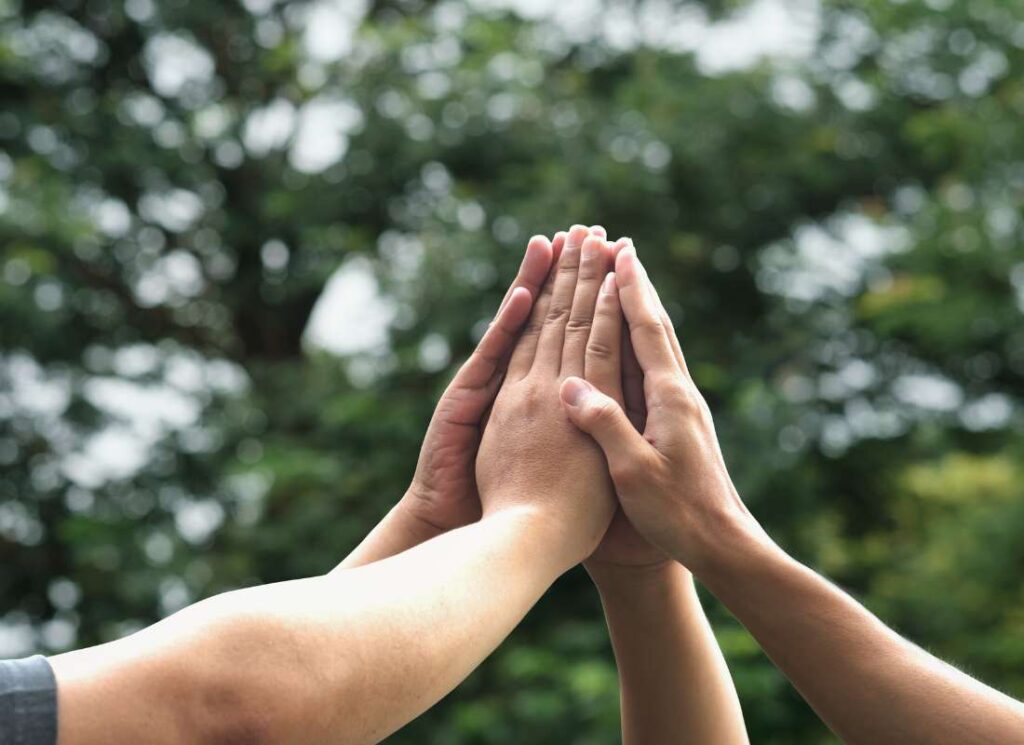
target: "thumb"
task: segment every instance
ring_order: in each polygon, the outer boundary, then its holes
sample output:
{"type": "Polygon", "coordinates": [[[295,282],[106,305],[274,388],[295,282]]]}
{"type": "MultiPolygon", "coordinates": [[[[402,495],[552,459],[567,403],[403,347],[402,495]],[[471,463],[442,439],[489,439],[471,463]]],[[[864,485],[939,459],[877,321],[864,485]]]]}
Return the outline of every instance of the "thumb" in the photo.
{"type": "Polygon", "coordinates": [[[561,384],[560,395],[564,407],[571,421],[580,429],[595,439],[604,452],[609,465],[614,470],[613,460],[630,459],[636,456],[644,443],[643,438],[630,421],[622,408],[613,399],[597,390],[594,386],[578,377],[569,377],[561,384]]]}

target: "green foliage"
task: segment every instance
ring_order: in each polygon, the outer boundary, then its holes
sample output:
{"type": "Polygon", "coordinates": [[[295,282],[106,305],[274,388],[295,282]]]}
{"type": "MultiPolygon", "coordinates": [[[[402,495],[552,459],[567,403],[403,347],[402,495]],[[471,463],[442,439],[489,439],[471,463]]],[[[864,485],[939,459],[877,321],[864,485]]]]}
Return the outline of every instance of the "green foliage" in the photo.
{"type": "MultiPolygon", "coordinates": [[[[913,640],[1017,696],[1024,696],[1024,624],[1021,457],[1024,452],[1024,253],[1020,207],[1024,148],[1024,8],[999,0],[820,3],[817,40],[806,56],[716,72],[656,37],[625,45],[599,21],[568,27],[451,0],[370,2],[352,38],[311,56],[306,2],[0,1],[0,562],[0,637],[13,653],[95,643],[137,628],[194,599],[228,588],[327,571],[403,492],[436,396],[496,306],[531,234],[594,221],[635,240],[675,320],[697,381],[707,393],[736,482],[755,513],[788,549],[846,586],[913,640]],[[337,358],[303,341],[310,315],[333,271],[354,257],[372,267],[395,310],[387,345],[337,358]],[[98,468],[111,434],[144,445],[138,467],[98,468]],[[339,134],[305,152],[291,125],[308,121],[339,134]]],[[[616,743],[618,693],[598,601],[583,572],[563,578],[503,647],[446,701],[390,740],[396,743],[616,743]]],[[[754,743],[821,743],[830,736],[744,632],[709,596],[706,603],[737,680],[754,743]]],[[[677,25],[701,8],[713,19],[744,12],[745,3],[636,3],[605,7],[641,20],[670,6],[677,25]]]]}

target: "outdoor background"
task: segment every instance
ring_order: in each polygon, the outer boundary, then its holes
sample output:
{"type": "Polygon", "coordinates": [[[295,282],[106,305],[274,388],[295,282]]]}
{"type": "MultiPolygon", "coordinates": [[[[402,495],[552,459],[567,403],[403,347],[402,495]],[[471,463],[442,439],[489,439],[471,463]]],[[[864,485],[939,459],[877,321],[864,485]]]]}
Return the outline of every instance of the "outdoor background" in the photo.
{"type": "MultiPolygon", "coordinates": [[[[0,657],[52,652],[113,639],[222,589],[325,572],[341,559],[404,491],[435,399],[499,303],[530,235],[586,221],[633,238],[675,320],[695,378],[709,400],[738,489],[774,537],[921,645],[1016,696],[1024,694],[1024,3],[1005,0],[606,2],[356,0],[205,2],[198,0],[0,0],[0,657]]],[[[618,739],[616,676],[597,596],[582,569],[561,579],[512,637],[461,688],[389,743],[615,743],[618,739]]],[[[738,624],[709,597],[707,606],[737,682],[754,743],[825,743],[831,737],[738,624]]]]}

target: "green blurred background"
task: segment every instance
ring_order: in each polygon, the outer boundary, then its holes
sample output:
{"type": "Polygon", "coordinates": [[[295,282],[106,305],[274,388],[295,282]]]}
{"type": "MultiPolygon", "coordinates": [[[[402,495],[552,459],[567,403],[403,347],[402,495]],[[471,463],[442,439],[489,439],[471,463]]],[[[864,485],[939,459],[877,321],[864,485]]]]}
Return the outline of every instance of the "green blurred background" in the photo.
{"type": "MultiPolygon", "coordinates": [[[[495,308],[531,235],[586,221],[634,238],[674,318],[694,374],[710,402],[734,478],[754,513],[786,548],[860,597],[884,619],[922,645],[1014,695],[1024,696],[1024,226],[1024,4],[1016,0],[605,2],[357,0],[207,2],[179,0],[0,0],[0,656],[56,651],[118,637],[204,596],[230,588],[324,572],[345,555],[405,489],[435,399],[495,308]]],[[[596,593],[581,569],[564,576],[507,642],[457,691],[389,743],[614,743],[618,740],[616,675],[596,593]]],[[[707,606],[737,682],[754,743],[831,743],[828,733],[733,619],[709,597],[707,606]]]]}

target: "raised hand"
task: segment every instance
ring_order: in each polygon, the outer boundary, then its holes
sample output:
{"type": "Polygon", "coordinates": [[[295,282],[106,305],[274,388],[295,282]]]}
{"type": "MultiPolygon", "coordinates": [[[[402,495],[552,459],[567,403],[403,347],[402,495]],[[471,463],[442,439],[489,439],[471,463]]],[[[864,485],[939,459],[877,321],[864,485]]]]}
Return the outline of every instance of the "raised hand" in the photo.
{"type": "Polygon", "coordinates": [[[475,463],[486,414],[494,400],[505,374],[508,359],[519,331],[549,273],[555,248],[560,249],[565,236],[557,233],[553,243],[543,236],[535,236],[529,243],[517,277],[510,287],[494,320],[471,356],[459,370],[439,400],[422,445],[415,474],[403,502],[409,514],[439,533],[468,523],[479,518],[481,511],[475,476],[475,463]]]}
{"type": "Polygon", "coordinates": [[[487,414],[503,379],[508,360],[519,331],[549,273],[555,253],[564,241],[564,234],[557,234],[553,243],[543,236],[535,236],[529,243],[517,277],[508,290],[495,318],[470,357],[459,370],[440,399],[426,433],[412,482],[402,498],[360,544],[336,569],[343,570],[375,562],[406,550],[442,533],[479,519],[481,512],[475,477],[475,460],[487,414]]]}
{"type": "Polygon", "coordinates": [[[562,400],[572,421],[601,445],[621,504],[627,517],[643,536],[671,556],[693,569],[702,559],[706,542],[721,534],[720,527],[727,524],[755,534],[764,534],[735,491],[719,448],[710,411],[691,378],[671,323],[631,245],[618,252],[615,265],[620,302],[628,325],[631,343],[642,372],[646,418],[641,435],[614,395],[582,378],[567,379],[561,389],[562,400]]]}
{"type": "MultiPolygon", "coordinates": [[[[624,327],[615,274],[611,273],[607,276],[597,303],[594,321],[585,361],[585,380],[623,406],[630,421],[638,431],[643,431],[647,415],[643,386],[643,374],[634,354],[628,332],[624,327]]],[[[608,530],[598,547],[584,565],[598,581],[603,567],[650,568],[671,560],[666,555],[641,536],[632,525],[620,506],[616,511],[608,530]]],[[[610,265],[622,249],[632,245],[630,239],[620,239],[610,246],[610,265]]]]}
{"type": "Polygon", "coordinates": [[[611,485],[599,447],[571,424],[558,400],[559,385],[566,377],[584,374],[586,350],[599,291],[608,266],[602,233],[575,225],[566,236],[558,261],[535,304],[530,319],[510,359],[506,377],[495,403],[480,446],[476,474],[485,518],[490,513],[512,508],[541,511],[553,524],[564,528],[564,545],[579,562],[592,552],[605,532],[615,508],[611,485]]]}

